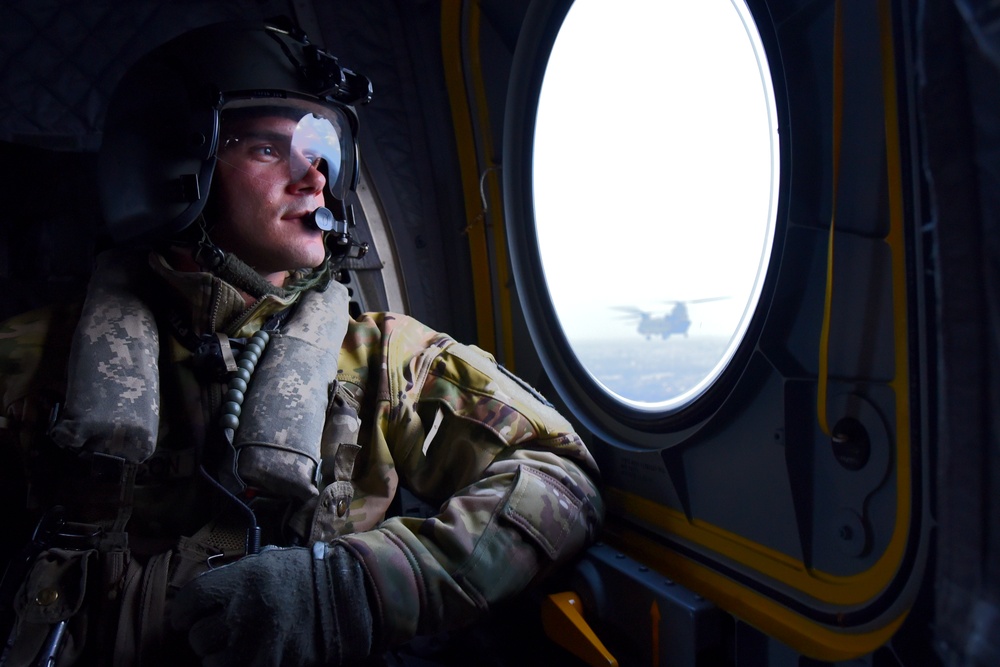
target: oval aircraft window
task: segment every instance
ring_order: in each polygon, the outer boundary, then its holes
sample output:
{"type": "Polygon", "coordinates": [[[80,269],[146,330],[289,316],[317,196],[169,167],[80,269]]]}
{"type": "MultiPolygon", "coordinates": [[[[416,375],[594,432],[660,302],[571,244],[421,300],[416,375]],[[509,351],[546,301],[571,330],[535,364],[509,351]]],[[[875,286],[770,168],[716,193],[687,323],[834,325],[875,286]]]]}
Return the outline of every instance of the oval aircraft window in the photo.
{"type": "Polygon", "coordinates": [[[744,0],[700,0],[696,2],[574,0],[557,35],[540,85],[531,166],[534,215],[540,262],[553,307],[571,351],[599,388],[626,409],[647,413],[681,410],[702,395],[725,370],[743,339],[760,298],[774,238],[779,182],[778,138],[774,94],[763,46],[744,0]]]}

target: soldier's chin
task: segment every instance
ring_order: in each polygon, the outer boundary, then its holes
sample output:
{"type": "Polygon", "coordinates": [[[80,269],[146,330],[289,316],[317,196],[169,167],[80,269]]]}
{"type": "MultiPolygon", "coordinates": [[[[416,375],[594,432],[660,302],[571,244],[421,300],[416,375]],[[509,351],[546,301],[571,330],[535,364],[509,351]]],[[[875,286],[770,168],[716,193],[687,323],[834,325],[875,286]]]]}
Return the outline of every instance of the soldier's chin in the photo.
{"type": "Polygon", "coordinates": [[[315,269],[321,267],[326,259],[327,256],[325,244],[321,236],[319,242],[314,250],[310,252],[308,266],[315,269]]]}

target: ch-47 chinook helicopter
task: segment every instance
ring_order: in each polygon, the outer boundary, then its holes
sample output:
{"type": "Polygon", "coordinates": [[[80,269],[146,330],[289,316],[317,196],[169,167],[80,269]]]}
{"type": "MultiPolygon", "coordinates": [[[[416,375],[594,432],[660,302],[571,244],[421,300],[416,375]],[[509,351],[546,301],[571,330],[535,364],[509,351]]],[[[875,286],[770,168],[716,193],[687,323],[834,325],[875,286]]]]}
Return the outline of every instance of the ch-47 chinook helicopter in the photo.
{"type": "Polygon", "coordinates": [[[702,299],[666,301],[667,304],[675,304],[670,311],[660,316],[650,311],[646,311],[633,306],[617,306],[613,308],[626,314],[622,318],[632,320],[638,320],[637,332],[645,336],[648,341],[654,336],[659,336],[666,341],[671,335],[682,335],[687,337],[692,323],[687,306],[689,304],[697,304],[721,300],[729,297],[711,297],[702,299]]]}

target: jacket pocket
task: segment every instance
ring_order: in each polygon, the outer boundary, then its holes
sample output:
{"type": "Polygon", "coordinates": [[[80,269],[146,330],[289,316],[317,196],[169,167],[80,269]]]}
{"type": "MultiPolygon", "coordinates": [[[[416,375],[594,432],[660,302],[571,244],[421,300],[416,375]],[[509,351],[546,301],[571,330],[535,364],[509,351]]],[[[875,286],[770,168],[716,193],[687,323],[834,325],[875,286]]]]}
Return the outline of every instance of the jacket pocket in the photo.
{"type": "Polygon", "coordinates": [[[72,664],[82,650],[82,641],[86,631],[86,613],[81,613],[87,593],[88,573],[97,556],[97,550],[72,550],[53,548],[39,553],[16,597],[15,608],[17,615],[16,635],[5,665],[13,666],[33,664],[44,646],[57,638],[62,646],[60,664],[72,664]]]}

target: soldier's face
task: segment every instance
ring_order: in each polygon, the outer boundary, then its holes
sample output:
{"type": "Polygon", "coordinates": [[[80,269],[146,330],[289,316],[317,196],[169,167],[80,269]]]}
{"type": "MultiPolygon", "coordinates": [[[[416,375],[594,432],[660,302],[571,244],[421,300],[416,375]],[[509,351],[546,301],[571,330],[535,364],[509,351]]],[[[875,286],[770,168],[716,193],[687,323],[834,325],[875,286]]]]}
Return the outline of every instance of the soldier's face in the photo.
{"type": "Polygon", "coordinates": [[[243,121],[224,129],[212,190],[214,221],[212,239],[221,249],[234,254],[275,285],[281,286],[289,271],[318,266],[325,258],[323,233],[308,222],[308,214],[324,204],[323,191],[326,180],[319,168],[321,164],[291,150],[291,139],[297,123],[292,119],[280,117],[264,117],[243,121]],[[289,163],[300,166],[290,170],[289,163]]]}

